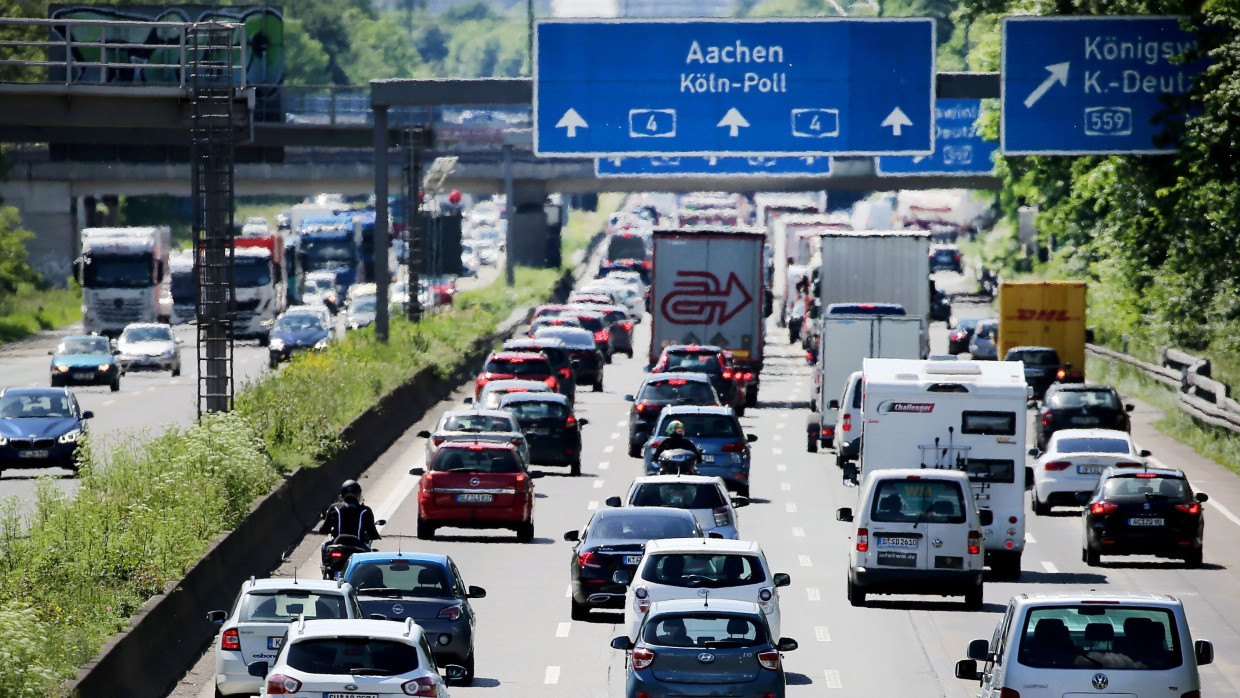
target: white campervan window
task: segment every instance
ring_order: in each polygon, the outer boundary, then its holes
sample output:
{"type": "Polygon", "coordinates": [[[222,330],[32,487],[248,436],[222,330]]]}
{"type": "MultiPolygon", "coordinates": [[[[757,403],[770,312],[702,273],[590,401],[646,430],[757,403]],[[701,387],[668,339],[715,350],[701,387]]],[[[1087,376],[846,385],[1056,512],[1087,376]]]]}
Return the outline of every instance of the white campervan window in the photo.
{"type": "Polygon", "coordinates": [[[969,458],[966,462],[966,470],[971,481],[978,482],[988,482],[1011,483],[1015,481],[1015,462],[1009,459],[991,459],[969,458]]]}
{"type": "Polygon", "coordinates": [[[991,435],[1016,435],[1016,414],[1012,412],[974,411],[964,411],[962,415],[961,434],[991,435]]]}

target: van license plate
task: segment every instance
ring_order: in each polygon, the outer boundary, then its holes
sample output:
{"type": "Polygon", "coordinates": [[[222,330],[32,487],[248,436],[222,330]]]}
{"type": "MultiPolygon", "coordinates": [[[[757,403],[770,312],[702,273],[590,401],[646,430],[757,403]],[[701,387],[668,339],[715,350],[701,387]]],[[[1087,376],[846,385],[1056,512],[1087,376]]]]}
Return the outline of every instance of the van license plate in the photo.
{"type": "Polygon", "coordinates": [[[1100,474],[1102,470],[1102,465],[1077,465],[1077,474],[1087,474],[1091,475],[1096,474],[1100,474]]]}
{"type": "Polygon", "coordinates": [[[877,545],[881,547],[906,548],[914,548],[918,547],[920,539],[916,537],[886,536],[879,536],[877,539],[877,545]]]}
{"type": "Polygon", "coordinates": [[[47,458],[49,455],[49,450],[43,449],[31,450],[18,451],[18,455],[20,458],[39,459],[47,458]]]}
{"type": "Polygon", "coordinates": [[[456,501],[462,503],[489,503],[493,501],[493,495],[489,493],[462,493],[464,494],[457,494],[456,501]]]}
{"type": "Polygon", "coordinates": [[[283,640],[283,636],[269,636],[267,639],[267,649],[280,649],[282,645],[283,640]]]}
{"type": "Polygon", "coordinates": [[[1160,517],[1141,517],[1137,518],[1129,518],[1129,526],[1140,527],[1156,527],[1164,525],[1164,519],[1160,517]]]}

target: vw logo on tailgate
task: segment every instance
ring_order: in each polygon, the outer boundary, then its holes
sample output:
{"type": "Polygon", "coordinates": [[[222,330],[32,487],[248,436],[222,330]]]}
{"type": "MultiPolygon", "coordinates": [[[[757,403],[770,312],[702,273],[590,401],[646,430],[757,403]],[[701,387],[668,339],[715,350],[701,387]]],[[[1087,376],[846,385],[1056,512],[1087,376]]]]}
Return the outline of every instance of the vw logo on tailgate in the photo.
{"type": "Polygon", "coordinates": [[[706,652],[702,652],[697,657],[698,661],[704,664],[708,664],[714,662],[716,658],[713,654],[706,652]]]}
{"type": "Polygon", "coordinates": [[[1096,673],[1091,680],[1092,686],[1096,689],[1101,690],[1107,688],[1109,681],[1108,677],[1102,673],[1096,673]]]}

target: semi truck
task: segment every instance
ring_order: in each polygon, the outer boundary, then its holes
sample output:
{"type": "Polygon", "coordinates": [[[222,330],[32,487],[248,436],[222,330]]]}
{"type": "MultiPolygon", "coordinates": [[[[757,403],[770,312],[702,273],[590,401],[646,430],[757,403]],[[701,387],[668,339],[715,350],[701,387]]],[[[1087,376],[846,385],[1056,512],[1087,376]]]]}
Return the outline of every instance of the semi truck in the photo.
{"type": "Polygon", "coordinates": [[[193,276],[194,262],[192,250],[183,250],[170,254],[170,289],[173,305],[171,324],[182,324],[191,322],[196,319],[196,290],[193,276]]]}
{"type": "Polygon", "coordinates": [[[285,244],[282,234],[274,234],[238,237],[234,241],[234,278],[236,305],[236,313],[233,328],[234,338],[257,338],[260,345],[266,347],[274,320],[288,307],[288,293],[285,272],[285,244]]]}
{"type": "Polygon", "coordinates": [[[1058,352],[1066,378],[1070,373],[1073,380],[1083,380],[1085,368],[1086,318],[1086,304],[1087,286],[1085,282],[1071,281],[1029,281],[1013,282],[1003,281],[999,289],[999,309],[998,358],[1004,357],[1009,349],[1018,346],[1042,346],[1054,348],[1058,352]]]}
{"type": "Polygon", "coordinates": [[[81,231],[81,253],[75,264],[75,275],[82,287],[83,326],[86,332],[117,336],[128,324],[136,322],[170,322],[172,310],[169,265],[171,237],[168,226],[150,227],[86,228],[81,231]]]}
{"type": "Polygon", "coordinates": [[[343,298],[351,285],[357,282],[358,268],[360,264],[360,246],[357,239],[357,232],[348,217],[332,215],[325,217],[310,217],[303,220],[298,232],[305,255],[306,272],[329,271],[335,273],[338,297],[343,298]]]}
{"type": "Polygon", "coordinates": [[[746,405],[756,405],[760,373],[763,363],[764,327],[763,300],[765,286],[763,256],[764,232],[756,228],[721,227],[688,229],[656,228],[653,233],[653,257],[650,293],[653,319],[648,362],[653,365],[665,347],[674,344],[710,344],[731,351],[738,365],[756,376],[747,389],[746,405]]]}

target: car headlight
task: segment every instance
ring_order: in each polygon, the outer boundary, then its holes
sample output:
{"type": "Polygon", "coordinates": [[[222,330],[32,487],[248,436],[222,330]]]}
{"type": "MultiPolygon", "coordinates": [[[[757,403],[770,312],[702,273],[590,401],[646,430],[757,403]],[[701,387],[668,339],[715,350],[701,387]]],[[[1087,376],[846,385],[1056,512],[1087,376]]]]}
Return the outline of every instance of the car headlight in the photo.
{"type": "Polygon", "coordinates": [[[314,345],[314,349],[319,350],[323,350],[327,348],[328,344],[328,339],[321,339],[314,345]]]}
{"type": "Polygon", "coordinates": [[[112,369],[112,364],[102,364],[98,366],[98,370],[102,372],[106,372],[112,369]]]}
{"type": "Polygon", "coordinates": [[[260,322],[260,326],[265,327],[271,327],[274,323],[274,319],[267,319],[260,322]]]}
{"type": "Polygon", "coordinates": [[[8,438],[1,436],[0,437],[0,446],[6,446],[8,442],[8,438]]]}
{"type": "Polygon", "coordinates": [[[58,437],[58,442],[62,444],[73,443],[77,442],[84,434],[81,429],[74,429],[58,437]]]}
{"type": "Polygon", "coordinates": [[[71,368],[67,365],[57,365],[53,367],[55,371],[63,373],[68,372],[71,368]]]}
{"type": "Polygon", "coordinates": [[[283,351],[285,347],[285,341],[279,338],[274,338],[270,340],[269,346],[271,350],[278,351],[283,351]]]}

